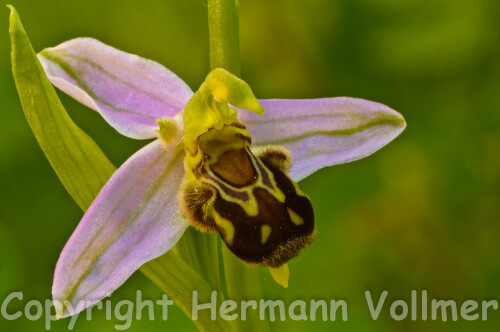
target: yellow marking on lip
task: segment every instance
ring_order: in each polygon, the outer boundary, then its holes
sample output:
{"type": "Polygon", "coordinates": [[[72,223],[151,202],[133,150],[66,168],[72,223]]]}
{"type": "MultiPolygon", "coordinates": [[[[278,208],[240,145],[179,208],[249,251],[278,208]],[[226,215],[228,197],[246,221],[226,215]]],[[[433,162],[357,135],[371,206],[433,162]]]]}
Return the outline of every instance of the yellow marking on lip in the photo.
{"type": "Polygon", "coordinates": [[[289,208],[287,208],[288,212],[290,216],[291,221],[296,225],[299,226],[304,224],[304,222],[303,218],[299,216],[299,215],[289,208]]]}
{"type": "Polygon", "coordinates": [[[269,268],[270,273],[273,278],[277,283],[285,288],[289,287],[288,286],[289,276],[289,269],[287,263],[286,263],[281,266],[276,268],[270,267],[269,268]]]}
{"type": "Polygon", "coordinates": [[[307,197],[308,197],[304,192],[298,185],[295,181],[291,181],[293,184],[295,188],[296,193],[298,196],[307,197]]]}
{"type": "MultiPolygon", "coordinates": [[[[259,163],[261,166],[262,171],[266,173],[271,183],[272,188],[271,190],[267,188],[263,183],[262,175],[260,174],[259,184],[258,185],[262,187],[266,187],[266,189],[270,194],[276,198],[279,202],[284,203],[286,199],[286,196],[278,186],[273,173],[256,157],[252,154],[250,154],[254,164],[259,163]]],[[[260,171],[257,172],[260,173],[260,171]]]]}
{"type": "Polygon", "coordinates": [[[262,225],[261,228],[261,244],[264,245],[268,239],[272,231],[272,230],[271,226],[267,225],[262,225]]]}
{"type": "MultiPolygon", "coordinates": [[[[216,157],[211,158],[210,164],[203,160],[203,169],[210,176],[202,178],[203,181],[216,187],[223,200],[237,204],[243,209],[248,216],[253,217],[257,216],[259,213],[259,203],[255,197],[254,193],[254,189],[259,188],[265,190],[282,204],[286,201],[286,197],[283,191],[279,188],[272,172],[257,158],[251,153],[247,155],[250,159],[255,171],[254,178],[255,179],[253,183],[242,187],[233,186],[220,176],[215,174],[211,167],[209,166],[218,162],[218,158],[217,153],[215,153],[216,157]],[[243,200],[239,197],[235,197],[227,193],[222,187],[222,185],[233,191],[240,193],[246,192],[248,196],[248,200],[243,200]],[[265,172],[271,183],[271,188],[264,184],[262,172],[265,172]]],[[[248,134],[245,130],[232,128],[233,131],[243,133],[243,131],[248,134]]],[[[233,145],[229,148],[225,147],[220,149],[223,151],[234,149],[233,145]]],[[[197,164],[191,163],[193,171],[197,164]]],[[[209,138],[209,135],[205,134],[205,138],[209,138]]],[[[201,148],[198,153],[201,154],[201,148]]],[[[296,185],[293,181],[289,180],[295,185],[296,185]]]]}
{"type": "Polygon", "coordinates": [[[235,232],[235,230],[234,226],[232,222],[222,217],[214,210],[213,211],[213,216],[216,223],[219,227],[222,234],[221,234],[228,245],[232,245],[233,243],[234,236],[235,232]]]}

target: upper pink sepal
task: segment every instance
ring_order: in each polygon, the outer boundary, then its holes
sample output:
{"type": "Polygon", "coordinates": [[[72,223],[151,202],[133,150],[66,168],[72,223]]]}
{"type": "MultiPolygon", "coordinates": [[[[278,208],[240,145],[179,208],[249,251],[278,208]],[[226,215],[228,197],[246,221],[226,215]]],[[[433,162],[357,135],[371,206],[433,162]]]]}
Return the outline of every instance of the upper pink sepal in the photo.
{"type": "Polygon", "coordinates": [[[158,128],[156,121],[166,116],[173,116],[183,110],[188,100],[193,94],[192,90],[176,75],[158,63],[141,57],[118,50],[99,41],[91,38],[76,38],[63,43],[55,47],[46,49],[39,53],[38,57],[50,81],[57,87],[85,105],[99,112],[110,125],[123,135],[137,139],[144,139],[156,137],[158,128]]]}

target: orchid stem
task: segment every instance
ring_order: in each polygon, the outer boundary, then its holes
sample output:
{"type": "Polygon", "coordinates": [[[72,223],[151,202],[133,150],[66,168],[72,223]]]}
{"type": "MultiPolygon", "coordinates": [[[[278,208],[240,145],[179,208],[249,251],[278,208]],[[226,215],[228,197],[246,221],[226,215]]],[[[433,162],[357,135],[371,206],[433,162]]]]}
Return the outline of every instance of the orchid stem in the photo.
{"type": "Polygon", "coordinates": [[[208,0],[208,17],[210,48],[210,66],[212,70],[216,68],[223,68],[229,71],[239,77],[241,72],[240,61],[239,36],[239,20],[238,22],[239,7],[238,0],[208,0]]]}
{"type": "MultiPolygon", "coordinates": [[[[227,70],[237,76],[241,75],[239,40],[239,21],[238,23],[239,7],[238,0],[208,0],[208,16],[210,47],[210,66],[212,70],[216,68],[222,68],[227,70]]],[[[251,268],[246,266],[238,259],[222,244],[222,255],[225,284],[227,288],[227,295],[230,300],[239,301],[255,299],[261,298],[262,293],[258,268],[251,268]]],[[[268,322],[260,319],[257,312],[250,312],[245,321],[239,320],[234,321],[236,331],[256,331],[263,332],[270,331],[270,326],[268,322]]]]}

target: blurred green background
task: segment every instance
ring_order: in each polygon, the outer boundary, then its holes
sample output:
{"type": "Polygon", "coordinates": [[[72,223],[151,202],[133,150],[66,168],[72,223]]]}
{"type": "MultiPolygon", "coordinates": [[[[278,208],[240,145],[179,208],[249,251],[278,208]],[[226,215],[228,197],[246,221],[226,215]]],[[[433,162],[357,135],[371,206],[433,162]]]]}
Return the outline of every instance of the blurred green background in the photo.
{"type": "MultiPolygon", "coordinates": [[[[488,321],[463,322],[395,321],[389,317],[387,304],[377,322],[371,319],[363,294],[367,288],[377,295],[384,289],[389,290],[388,301],[410,298],[410,291],[426,289],[434,298],[455,299],[459,304],[466,299],[500,299],[500,19],[500,2],[496,0],[321,0],[294,1],[240,0],[240,22],[242,75],[259,98],[310,98],[332,96],[353,96],[385,103],[403,114],[409,126],[398,139],[371,157],[353,163],[324,169],[300,183],[313,202],[317,218],[318,233],[314,244],[290,263],[291,273],[290,287],[286,290],[276,285],[265,270],[261,271],[265,298],[292,301],[296,299],[345,299],[349,304],[348,322],[296,322],[289,320],[272,324],[277,331],[497,331],[500,326],[500,310],[491,312],[488,321]]],[[[24,117],[11,75],[7,8],[0,19],[0,95],[1,105],[0,157],[0,302],[12,291],[23,291],[24,300],[8,308],[23,308],[28,300],[50,298],[53,272],[59,253],[83,214],[65,191],[38,146],[24,117]]],[[[51,0],[13,0],[36,52],[77,36],[92,36],[115,47],[160,62],[184,79],[195,90],[209,70],[206,6],[205,0],[83,1],[51,0]]],[[[60,93],[62,101],[75,121],[93,137],[116,166],[146,143],[128,139],[115,132],[95,113],[60,93]]],[[[178,308],[169,311],[169,321],[134,321],[129,331],[196,330],[178,308]]],[[[135,299],[135,291],[142,290],[145,298],[160,299],[160,290],[138,272],[110,298],[115,303],[122,299],[135,299]]],[[[82,315],[76,323],[75,331],[111,331],[117,320],[107,321],[102,311],[89,322],[82,315]]],[[[43,331],[44,320],[34,322],[24,319],[9,322],[0,317],[0,331],[43,331]]],[[[53,324],[53,331],[66,331],[68,319],[53,324]]]]}

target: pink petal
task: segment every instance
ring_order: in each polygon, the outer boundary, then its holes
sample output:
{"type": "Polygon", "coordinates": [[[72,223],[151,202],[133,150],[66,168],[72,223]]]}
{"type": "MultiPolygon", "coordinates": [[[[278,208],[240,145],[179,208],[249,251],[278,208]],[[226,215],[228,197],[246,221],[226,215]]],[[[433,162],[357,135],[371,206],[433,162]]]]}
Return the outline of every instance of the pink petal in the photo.
{"type": "Polygon", "coordinates": [[[175,74],[156,62],[131,54],[116,49],[91,38],[77,38],[63,43],[56,47],[43,50],[38,57],[50,81],[57,87],[83,104],[97,111],[120,133],[131,138],[144,139],[156,137],[157,125],[155,120],[167,116],[173,116],[182,110],[193,93],[191,89],[179,78],[175,74]]]}
{"type": "Polygon", "coordinates": [[[246,111],[239,112],[239,118],[247,127],[252,137],[253,145],[282,145],[291,151],[294,162],[290,174],[291,178],[297,181],[324,167],[348,162],[368,156],[389,143],[403,131],[406,125],[403,117],[397,112],[382,104],[361,99],[342,97],[332,98],[293,100],[276,99],[272,100],[258,100],[267,112],[263,115],[259,115],[246,111]]]}
{"type": "MultiPolygon", "coordinates": [[[[180,216],[177,200],[177,192],[184,175],[183,162],[183,151],[177,143],[165,149],[160,140],[156,140],[143,148],[127,160],[113,175],[103,188],[84,216],[63,250],[56,267],[53,288],[53,299],[61,302],[69,301],[72,308],[76,308],[80,311],[110,294],[144,263],[165,253],[178,241],[189,224],[180,216]]],[[[61,317],[76,314],[65,307],[64,312],[60,310],[57,314],[61,317]]]]}

